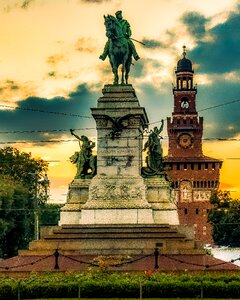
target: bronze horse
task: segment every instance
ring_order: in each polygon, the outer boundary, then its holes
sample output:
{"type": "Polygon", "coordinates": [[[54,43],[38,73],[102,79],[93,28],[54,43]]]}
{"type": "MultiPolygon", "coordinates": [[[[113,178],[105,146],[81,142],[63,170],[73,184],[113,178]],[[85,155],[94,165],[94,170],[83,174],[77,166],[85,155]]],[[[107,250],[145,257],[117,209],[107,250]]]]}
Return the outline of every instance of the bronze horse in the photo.
{"type": "Polygon", "coordinates": [[[118,67],[122,64],[122,69],[121,84],[128,84],[128,76],[130,68],[132,61],[132,51],[129,45],[128,39],[123,35],[122,29],[121,25],[116,18],[110,15],[106,15],[108,16],[104,16],[105,20],[106,31],[106,35],[109,40],[109,49],[108,54],[110,62],[114,76],[114,80],[113,84],[115,85],[119,84],[118,67]]]}

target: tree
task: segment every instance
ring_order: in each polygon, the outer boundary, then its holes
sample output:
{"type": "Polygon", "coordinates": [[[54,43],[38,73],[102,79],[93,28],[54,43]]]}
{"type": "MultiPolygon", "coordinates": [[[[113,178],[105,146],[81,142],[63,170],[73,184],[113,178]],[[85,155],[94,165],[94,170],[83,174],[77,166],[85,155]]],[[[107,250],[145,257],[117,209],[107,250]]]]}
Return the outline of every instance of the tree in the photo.
{"type": "Polygon", "coordinates": [[[210,201],[213,206],[208,215],[208,221],[212,223],[213,227],[213,236],[214,242],[218,245],[227,245],[236,247],[240,247],[240,201],[237,199],[232,199],[229,191],[214,191],[211,196],[210,201]]]}
{"type": "Polygon", "coordinates": [[[39,221],[41,226],[52,226],[57,225],[60,218],[60,208],[64,205],[58,204],[43,204],[41,205],[40,206],[40,219],[39,221]]]}
{"type": "Polygon", "coordinates": [[[15,181],[22,184],[23,186],[28,188],[30,195],[31,193],[34,198],[37,190],[38,198],[40,203],[44,203],[47,201],[46,194],[46,186],[40,179],[46,174],[48,167],[48,163],[41,159],[32,158],[30,153],[21,152],[17,149],[12,147],[7,147],[0,149],[0,175],[7,175],[11,177],[15,181]]]}
{"type": "Polygon", "coordinates": [[[7,147],[0,150],[0,256],[10,257],[17,254],[18,249],[22,249],[26,248],[29,242],[34,237],[34,211],[36,211],[36,206],[46,204],[48,196],[46,192],[47,186],[39,179],[47,173],[47,163],[41,159],[32,158],[30,153],[21,152],[13,147],[7,147]]]}
{"type": "Polygon", "coordinates": [[[1,175],[0,178],[0,255],[1,257],[5,256],[9,257],[15,255],[18,248],[22,248],[26,247],[28,243],[32,236],[33,228],[33,207],[32,202],[29,198],[29,193],[27,189],[23,185],[16,182],[10,177],[1,175]]]}

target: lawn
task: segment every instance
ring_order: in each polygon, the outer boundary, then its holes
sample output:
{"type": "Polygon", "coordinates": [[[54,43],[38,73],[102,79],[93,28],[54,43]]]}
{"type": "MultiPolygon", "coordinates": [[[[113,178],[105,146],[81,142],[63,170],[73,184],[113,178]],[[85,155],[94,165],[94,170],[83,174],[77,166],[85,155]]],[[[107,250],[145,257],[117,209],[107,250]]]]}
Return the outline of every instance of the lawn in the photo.
{"type": "MultiPolygon", "coordinates": [[[[138,300],[141,298],[53,298],[45,299],[47,298],[42,298],[40,299],[33,299],[36,300],[80,300],[78,299],[87,300],[138,300]]],[[[148,300],[176,300],[176,298],[143,298],[141,299],[148,300]]],[[[226,298],[202,298],[205,300],[226,300],[226,298]]],[[[179,298],[177,299],[192,300],[196,300],[196,298],[179,298]]],[[[228,298],[228,300],[238,300],[240,299],[236,299],[228,298]]],[[[30,300],[32,299],[27,299],[30,300]]]]}

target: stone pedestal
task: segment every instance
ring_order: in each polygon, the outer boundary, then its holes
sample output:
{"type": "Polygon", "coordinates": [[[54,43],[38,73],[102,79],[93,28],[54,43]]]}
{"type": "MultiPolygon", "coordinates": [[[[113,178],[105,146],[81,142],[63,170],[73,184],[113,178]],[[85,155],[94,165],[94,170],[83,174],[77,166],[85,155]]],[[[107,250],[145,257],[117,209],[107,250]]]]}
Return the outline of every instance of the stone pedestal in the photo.
{"type": "Polygon", "coordinates": [[[154,223],[151,206],[146,199],[146,187],[143,179],[140,174],[142,165],[142,132],[147,126],[148,121],[145,109],[140,106],[134,90],[131,85],[116,86],[112,85],[106,85],[103,90],[103,96],[99,98],[97,108],[92,108],[92,115],[96,121],[97,133],[98,137],[97,142],[98,147],[97,154],[97,174],[92,180],[89,187],[89,198],[82,210],[81,220],[81,224],[125,224],[154,223]]]}
{"type": "Polygon", "coordinates": [[[153,209],[153,213],[154,223],[158,224],[162,224],[164,223],[172,225],[179,225],[179,220],[176,205],[174,202],[173,195],[171,195],[171,190],[169,186],[169,182],[162,176],[153,177],[145,178],[144,181],[146,185],[147,191],[147,200],[153,209]]]}
{"type": "Polygon", "coordinates": [[[136,96],[135,91],[131,85],[116,86],[112,85],[106,85],[103,90],[103,97],[100,97],[97,104],[97,108],[92,108],[92,114],[96,122],[98,139],[97,140],[98,147],[97,156],[97,174],[101,176],[103,175],[110,176],[125,176],[140,177],[140,175],[142,164],[142,132],[147,127],[148,119],[144,108],[139,106],[139,102],[136,96]]]}
{"type": "Polygon", "coordinates": [[[60,221],[59,225],[70,224],[90,225],[119,224],[179,224],[178,220],[176,207],[171,201],[169,183],[160,175],[143,179],[141,175],[142,161],[143,138],[142,134],[148,123],[148,119],[144,108],[140,106],[139,102],[136,96],[135,91],[131,85],[105,85],[102,91],[104,95],[98,99],[97,107],[92,109],[92,114],[96,122],[97,136],[97,175],[91,179],[76,179],[70,184],[67,204],[62,208],[60,221]]]}
{"type": "Polygon", "coordinates": [[[70,184],[67,202],[61,212],[60,226],[54,229],[42,231],[43,235],[40,240],[31,242],[27,251],[21,255],[47,255],[57,249],[65,255],[129,255],[150,254],[154,252],[154,248],[158,247],[163,254],[195,254],[202,253],[193,239],[193,228],[179,226],[176,206],[172,200],[170,185],[161,174],[145,178],[141,176],[143,139],[142,134],[148,123],[145,110],[140,106],[134,90],[131,85],[118,86],[108,85],[103,88],[103,96],[99,98],[97,107],[92,109],[92,113],[97,125],[97,175],[91,179],[76,179],[70,184]]]}
{"type": "Polygon", "coordinates": [[[82,206],[85,204],[88,199],[89,195],[89,187],[91,180],[92,179],[74,179],[70,184],[66,203],[61,209],[59,225],[66,224],[80,224],[82,206]]]}

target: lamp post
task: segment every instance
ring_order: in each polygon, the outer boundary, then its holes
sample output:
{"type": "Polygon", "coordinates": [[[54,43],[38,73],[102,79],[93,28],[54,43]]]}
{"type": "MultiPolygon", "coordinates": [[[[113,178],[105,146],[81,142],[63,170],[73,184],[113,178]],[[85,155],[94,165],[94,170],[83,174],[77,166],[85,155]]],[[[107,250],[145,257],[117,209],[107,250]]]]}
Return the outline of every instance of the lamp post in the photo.
{"type": "Polygon", "coordinates": [[[39,223],[38,206],[38,172],[36,171],[33,173],[28,173],[34,177],[34,210],[34,234],[35,240],[39,240],[39,223]]]}
{"type": "Polygon", "coordinates": [[[33,173],[29,173],[29,174],[34,176],[35,181],[34,200],[34,234],[35,240],[39,240],[39,218],[38,201],[38,185],[39,183],[43,184],[47,184],[49,182],[48,178],[46,174],[44,176],[41,180],[38,180],[38,172],[36,171],[33,173]]]}

